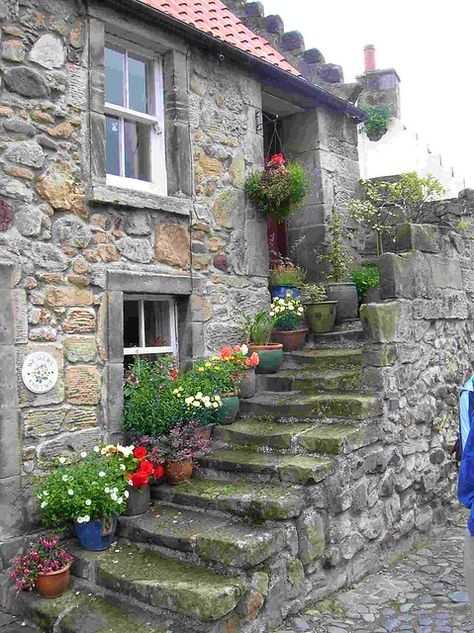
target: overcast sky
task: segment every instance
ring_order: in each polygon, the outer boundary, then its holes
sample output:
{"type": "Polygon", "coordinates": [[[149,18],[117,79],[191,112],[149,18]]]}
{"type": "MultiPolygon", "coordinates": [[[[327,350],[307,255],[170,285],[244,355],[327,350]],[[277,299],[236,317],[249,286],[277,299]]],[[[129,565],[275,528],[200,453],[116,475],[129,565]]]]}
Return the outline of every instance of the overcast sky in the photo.
{"type": "Polygon", "coordinates": [[[365,44],[374,44],[377,48],[377,68],[394,67],[401,78],[401,96],[402,118],[407,127],[428,139],[431,151],[442,153],[444,165],[454,166],[456,173],[465,178],[467,186],[474,187],[474,4],[474,0],[430,0],[399,0],[395,2],[380,0],[262,0],[267,15],[278,13],[284,19],[286,31],[298,30],[304,35],[306,48],[319,48],[327,61],[343,66],[346,81],[353,81],[363,70],[363,49],[365,44]]]}

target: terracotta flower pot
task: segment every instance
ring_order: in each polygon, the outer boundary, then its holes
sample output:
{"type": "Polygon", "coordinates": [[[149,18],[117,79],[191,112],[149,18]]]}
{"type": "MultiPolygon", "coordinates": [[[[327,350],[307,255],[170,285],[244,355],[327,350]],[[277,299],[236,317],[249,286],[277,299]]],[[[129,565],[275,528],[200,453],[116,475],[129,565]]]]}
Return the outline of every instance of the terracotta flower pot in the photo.
{"type": "Polygon", "coordinates": [[[295,351],[301,349],[304,345],[306,341],[307,328],[301,328],[297,330],[283,331],[275,330],[272,334],[272,339],[277,343],[281,343],[284,350],[290,352],[295,351]]]}
{"type": "Polygon", "coordinates": [[[219,424],[232,424],[235,420],[237,416],[239,410],[240,404],[239,396],[236,394],[226,394],[221,396],[222,406],[218,409],[216,419],[219,424]]]}
{"type": "Polygon", "coordinates": [[[127,516],[134,516],[142,514],[148,511],[150,504],[150,486],[147,485],[142,488],[137,488],[130,486],[128,488],[129,496],[127,500],[125,514],[127,516]]]}
{"type": "Polygon", "coordinates": [[[252,398],[256,392],[256,376],[254,368],[250,368],[243,372],[242,375],[240,385],[240,398],[245,399],[252,398]]]}
{"type": "Polygon", "coordinates": [[[275,344],[261,345],[254,345],[250,344],[248,345],[250,354],[254,352],[257,352],[259,356],[259,363],[255,370],[259,374],[272,374],[277,372],[283,360],[283,346],[280,342],[275,344]]]}
{"type": "Polygon", "coordinates": [[[166,462],[164,466],[166,475],[168,480],[171,485],[178,485],[189,482],[193,471],[193,463],[191,459],[185,460],[170,461],[166,462]]]}
{"type": "Polygon", "coordinates": [[[199,427],[195,432],[195,436],[206,440],[210,440],[212,436],[213,430],[215,426],[215,424],[214,423],[210,423],[205,426],[199,427]]]}
{"type": "Polygon", "coordinates": [[[63,569],[48,573],[40,573],[35,582],[35,588],[40,595],[45,598],[56,598],[62,596],[68,587],[70,582],[70,568],[71,564],[67,564],[63,569]]]}

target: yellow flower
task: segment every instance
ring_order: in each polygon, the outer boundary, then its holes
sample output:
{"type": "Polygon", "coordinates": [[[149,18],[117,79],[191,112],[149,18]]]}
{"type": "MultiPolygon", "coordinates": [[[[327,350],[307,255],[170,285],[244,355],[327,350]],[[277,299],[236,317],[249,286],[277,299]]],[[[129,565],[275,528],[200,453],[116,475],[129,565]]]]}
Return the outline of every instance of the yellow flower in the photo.
{"type": "Polygon", "coordinates": [[[198,370],[200,372],[204,372],[205,370],[205,368],[203,367],[199,367],[198,370]]]}

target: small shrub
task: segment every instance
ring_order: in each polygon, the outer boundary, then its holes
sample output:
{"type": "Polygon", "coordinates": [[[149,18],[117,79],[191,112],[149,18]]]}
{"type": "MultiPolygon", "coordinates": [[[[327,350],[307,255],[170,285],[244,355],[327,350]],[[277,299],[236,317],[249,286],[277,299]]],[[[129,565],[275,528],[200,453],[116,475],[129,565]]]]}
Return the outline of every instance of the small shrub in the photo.
{"type": "Polygon", "coordinates": [[[365,133],[369,137],[379,134],[383,134],[388,128],[393,118],[388,107],[384,106],[362,104],[358,107],[368,114],[368,119],[363,123],[362,128],[365,133]]]}
{"type": "Polygon", "coordinates": [[[358,297],[360,301],[364,300],[368,289],[378,287],[380,284],[380,271],[376,266],[368,264],[359,269],[356,269],[351,272],[351,277],[356,285],[358,297]]]}
{"type": "Polygon", "coordinates": [[[291,331],[299,329],[302,325],[304,316],[304,309],[299,299],[293,299],[289,293],[285,298],[273,298],[270,315],[274,320],[274,330],[291,331]]]}
{"type": "Polygon", "coordinates": [[[269,278],[270,287],[281,286],[286,286],[290,287],[301,288],[305,281],[307,273],[302,267],[293,264],[288,260],[283,260],[281,263],[270,269],[269,278]]]}
{"type": "Polygon", "coordinates": [[[327,252],[316,257],[318,261],[325,261],[329,263],[332,271],[326,275],[327,279],[336,283],[342,283],[348,280],[349,270],[352,260],[348,254],[343,244],[342,233],[342,215],[333,207],[332,223],[329,229],[330,237],[328,245],[327,252]]]}
{"type": "Polygon", "coordinates": [[[274,320],[270,315],[268,310],[263,309],[254,315],[243,315],[244,322],[242,330],[247,343],[259,346],[268,345],[273,330],[274,320]]]}
{"type": "Polygon", "coordinates": [[[324,302],[327,300],[327,290],[324,284],[305,284],[302,288],[303,298],[302,302],[308,304],[316,304],[324,302]]]}

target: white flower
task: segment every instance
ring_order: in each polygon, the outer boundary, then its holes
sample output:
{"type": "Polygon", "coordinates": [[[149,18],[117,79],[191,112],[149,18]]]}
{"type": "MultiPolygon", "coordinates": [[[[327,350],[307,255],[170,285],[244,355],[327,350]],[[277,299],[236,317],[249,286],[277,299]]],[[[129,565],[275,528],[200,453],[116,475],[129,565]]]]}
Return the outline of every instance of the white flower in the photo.
{"type": "Polygon", "coordinates": [[[76,519],[77,523],[83,524],[82,523],[84,522],[82,517],[79,517],[76,519]]]}
{"type": "Polygon", "coordinates": [[[123,498],[121,497],[120,497],[117,499],[117,503],[120,504],[124,503],[123,502],[123,498]]]}
{"type": "Polygon", "coordinates": [[[71,489],[68,490],[68,495],[71,496],[75,495],[74,494],[74,491],[71,489]]]}
{"type": "Polygon", "coordinates": [[[81,457],[83,458],[87,457],[87,453],[86,451],[82,451],[80,454],[81,457]]]}
{"type": "Polygon", "coordinates": [[[43,494],[39,493],[35,496],[37,496],[37,499],[41,500],[42,499],[42,495],[43,494]]]}
{"type": "Polygon", "coordinates": [[[201,406],[201,402],[200,404],[199,400],[195,400],[192,402],[192,406],[196,407],[197,408],[201,406]]]}
{"type": "Polygon", "coordinates": [[[85,501],[85,505],[88,506],[90,506],[92,502],[91,501],[90,499],[86,499],[85,501]]]}
{"type": "Polygon", "coordinates": [[[99,471],[98,476],[102,478],[106,476],[106,473],[103,471],[99,471]]]}
{"type": "Polygon", "coordinates": [[[97,445],[93,447],[94,452],[99,453],[100,451],[99,445],[98,447],[97,445]]]}
{"type": "Polygon", "coordinates": [[[123,496],[127,499],[129,498],[129,494],[128,490],[125,490],[123,494],[123,496]]]}
{"type": "Polygon", "coordinates": [[[126,468],[125,464],[120,464],[120,469],[124,471],[126,470],[126,468]]]}
{"type": "Polygon", "coordinates": [[[243,354],[246,355],[248,354],[249,349],[247,345],[245,344],[243,344],[240,349],[243,354]]]}
{"type": "Polygon", "coordinates": [[[60,457],[59,460],[60,463],[63,464],[66,462],[66,458],[64,457],[60,457]]]}
{"type": "Polygon", "coordinates": [[[190,404],[194,401],[194,397],[192,396],[190,396],[186,398],[185,401],[186,404],[190,404]]]}
{"type": "Polygon", "coordinates": [[[62,479],[63,482],[67,482],[68,478],[68,476],[67,475],[63,475],[61,479],[62,479]]]}
{"type": "Polygon", "coordinates": [[[105,493],[108,494],[110,493],[110,489],[109,487],[105,487],[104,490],[105,493]]]}
{"type": "Polygon", "coordinates": [[[220,406],[218,402],[215,402],[212,404],[213,408],[219,408],[219,406],[220,406]]]}
{"type": "Polygon", "coordinates": [[[48,505],[46,501],[43,501],[40,506],[42,509],[46,507],[48,505]]]}
{"type": "Polygon", "coordinates": [[[90,521],[90,517],[89,515],[85,515],[83,518],[83,522],[87,523],[88,522],[90,521]]]}
{"type": "Polygon", "coordinates": [[[201,399],[203,398],[203,394],[202,392],[198,392],[195,397],[197,399],[201,399]]]}
{"type": "Polygon", "coordinates": [[[113,501],[117,501],[117,493],[115,491],[111,491],[113,492],[110,495],[110,496],[113,501]]]}
{"type": "Polygon", "coordinates": [[[49,496],[49,494],[47,490],[44,490],[43,493],[44,496],[49,496]]]}
{"type": "Polygon", "coordinates": [[[294,311],[295,308],[294,305],[290,304],[288,307],[288,310],[293,311],[294,311]]]}
{"type": "Polygon", "coordinates": [[[117,444],[117,451],[121,452],[125,457],[129,457],[132,454],[135,447],[134,445],[127,446],[123,446],[119,444],[117,444]]]}
{"type": "Polygon", "coordinates": [[[175,395],[179,395],[179,389],[174,389],[172,393],[175,395]]]}

